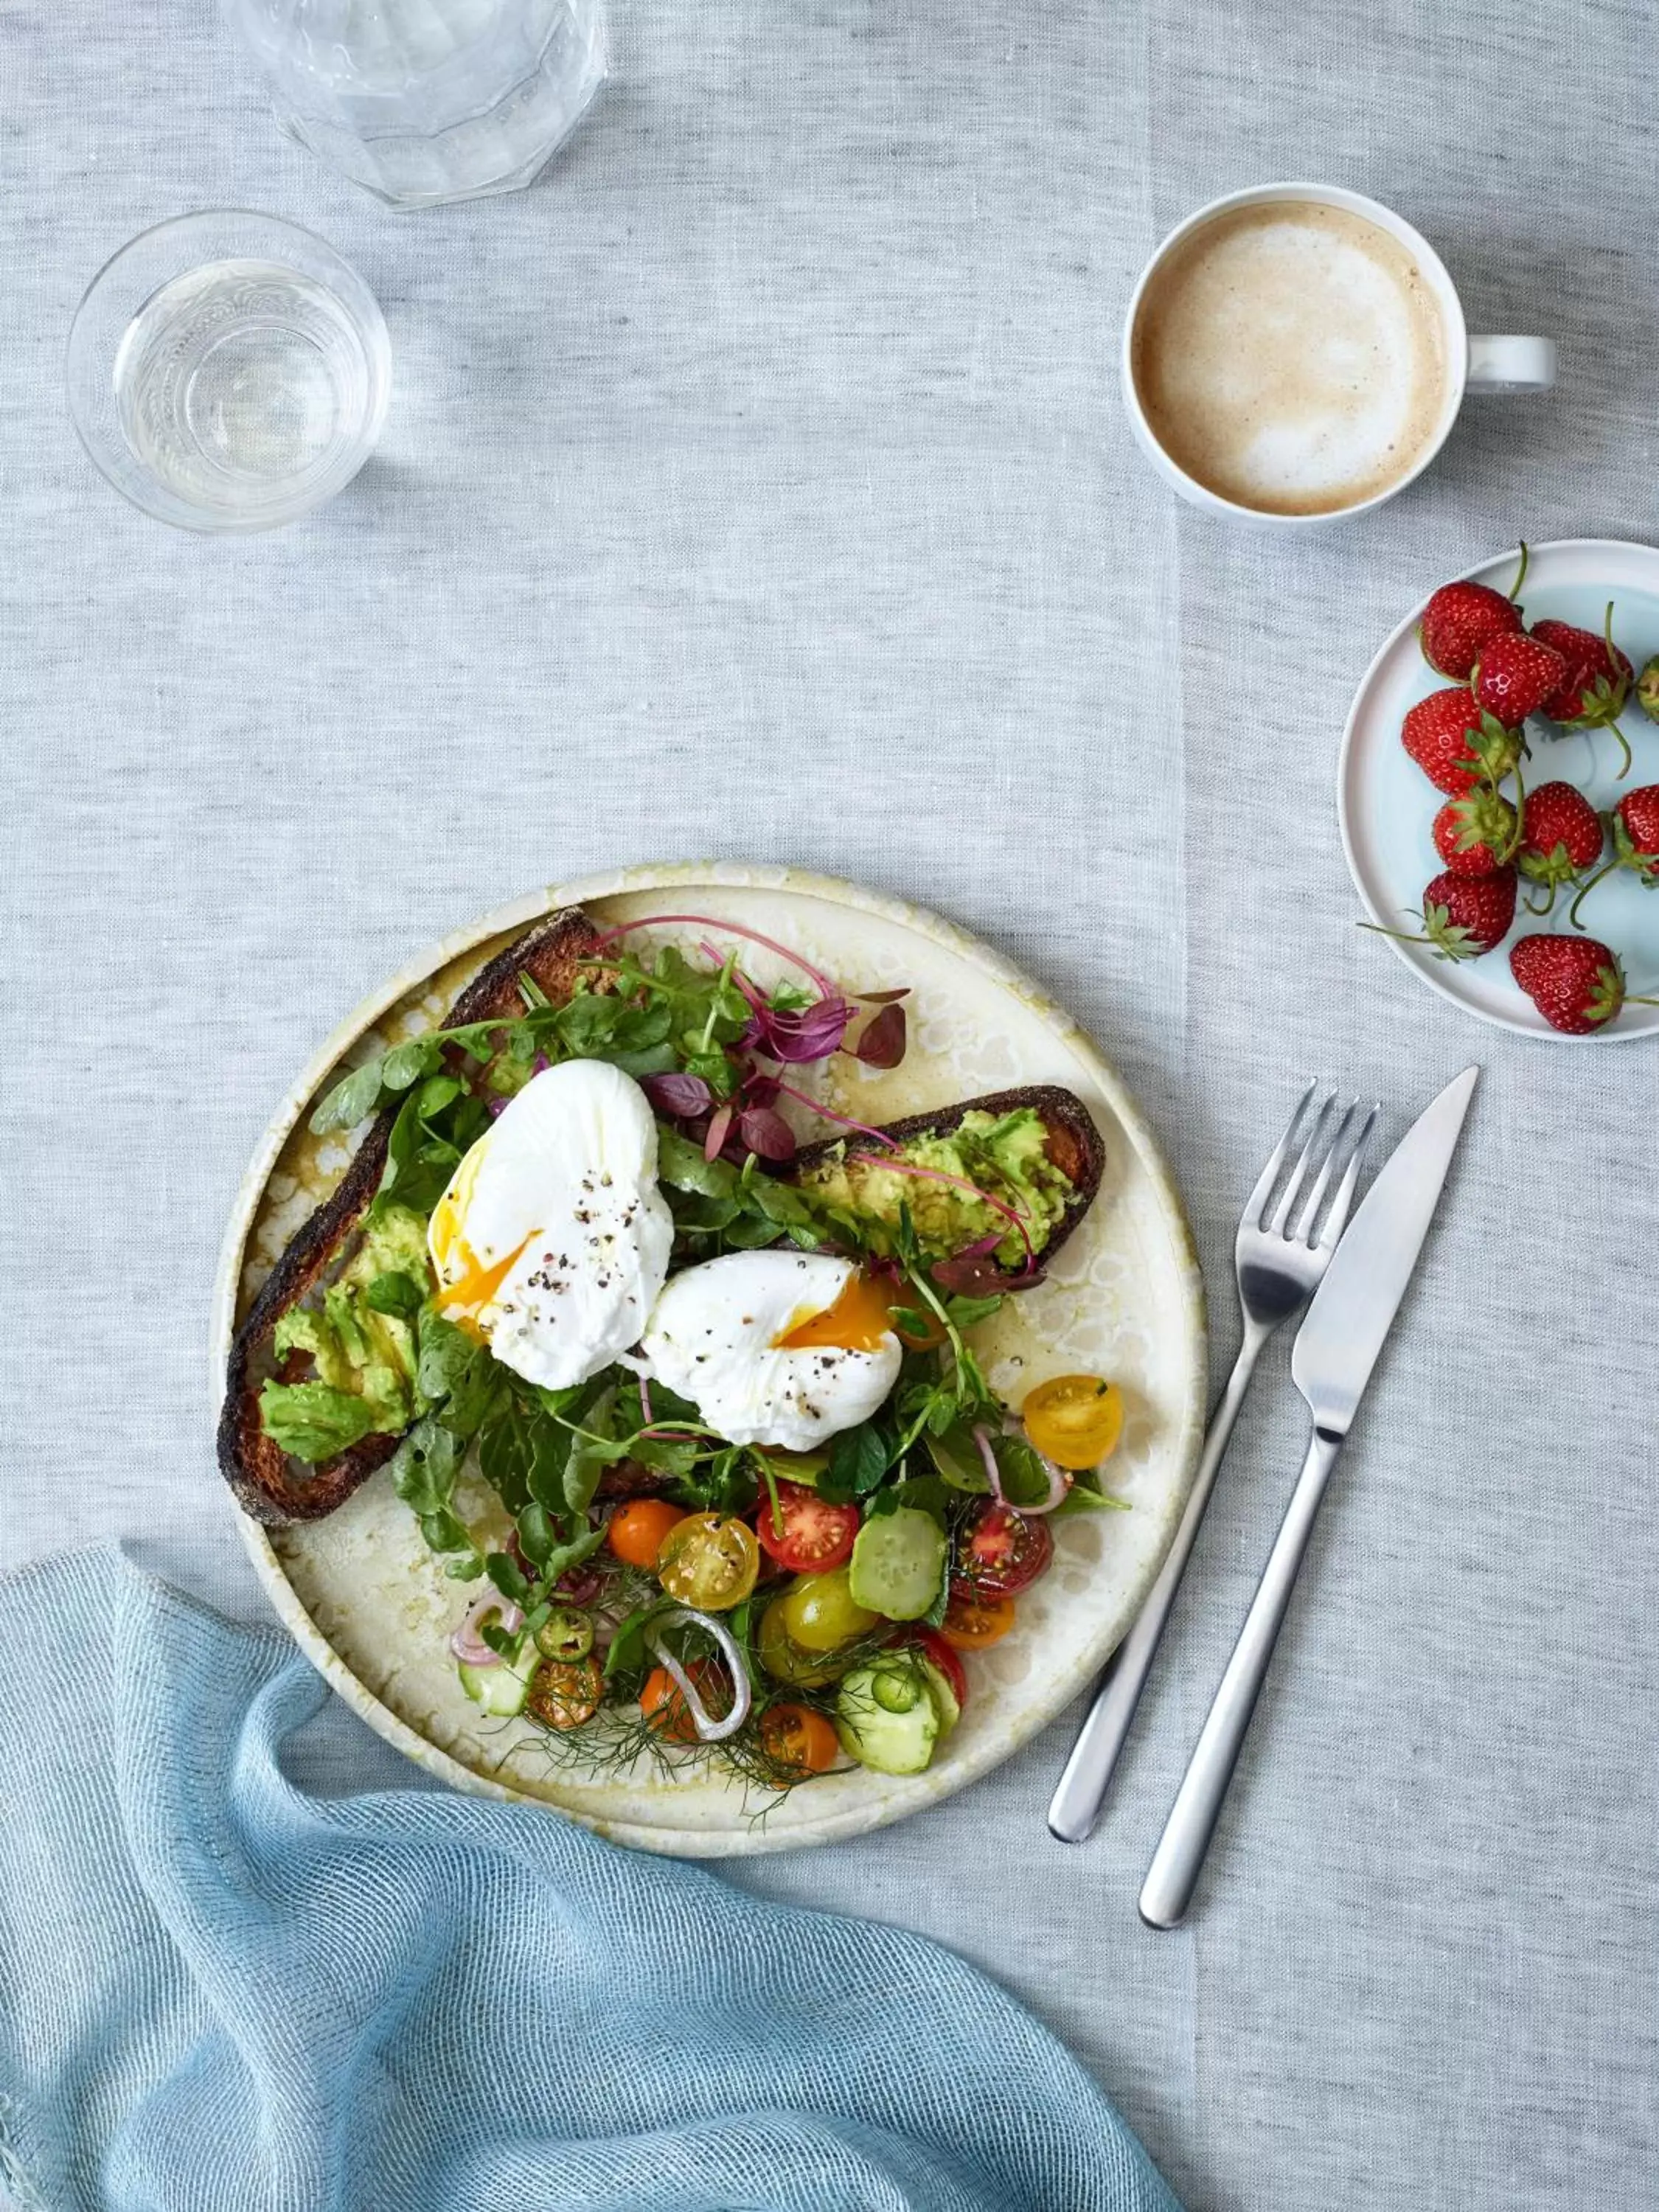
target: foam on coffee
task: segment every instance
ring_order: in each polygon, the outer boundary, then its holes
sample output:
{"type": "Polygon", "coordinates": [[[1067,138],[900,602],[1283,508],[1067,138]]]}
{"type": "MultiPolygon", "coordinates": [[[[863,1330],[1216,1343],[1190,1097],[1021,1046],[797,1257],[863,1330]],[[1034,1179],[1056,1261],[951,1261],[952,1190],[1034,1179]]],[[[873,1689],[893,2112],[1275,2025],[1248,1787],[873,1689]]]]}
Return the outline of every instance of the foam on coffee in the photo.
{"type": "Polygon", "coordinates": [[[1180,242],[1154,270],[1137,312],[1131,352],[1134,385],[1154,437],[1182,470],[1218,495],[1255,510],[1291,514],[1337,512],[1382,492],[1409,473],[1439,431],[1447,390],[1446,340],[1440,309],[1429,283],[1404,244],[1375,223],[1336,205],[1287,200],[1249,205],[1221,214],[1180,242]]]}

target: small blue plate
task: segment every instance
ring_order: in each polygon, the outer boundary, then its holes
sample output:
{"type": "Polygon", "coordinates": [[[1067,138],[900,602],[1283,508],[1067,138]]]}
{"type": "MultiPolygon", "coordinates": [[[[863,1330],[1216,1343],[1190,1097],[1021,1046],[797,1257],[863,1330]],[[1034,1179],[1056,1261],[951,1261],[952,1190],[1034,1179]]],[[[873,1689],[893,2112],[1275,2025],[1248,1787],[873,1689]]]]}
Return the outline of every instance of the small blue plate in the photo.
{"type": "MultiPolygon", "coordinates": [[[[1402,748],[1401,732],[1406,711],[1446,682],[1423,659],[1416,634],[1421,605],[1408,615],[1380,649],[1358,687],[1346,726],[1339,772],[1338,808],[1345,852],[1356,887],[1372,920],[1389,929],[1414,929],[1425,885],[1443,869],[1430,830],[1443,799],[1402,748]]],[[[1521,597],[1528,623],[1547,616],[1601,632],[1608,600],[1613,602],[1613,638],[1638,672],[1659,648],[1659,550],[1620,541],[1579,539],[1533,546],[1521,597]]],[[[1543,920],[1526,914],[1524,880],[1513,929],[1503,945],[1477,960],[1457,963],[1436,958],[1427,946],[1379,939],[1434,988],[1483,1019],[1524,1034],[1572,1043],[1616,1042],[1659,1031],[1659,1006],[1627,1006],[1608,1027],[1585,1038],[1567,1037],[1551,1028],[1512,980],[1507,957],[1515,940],[1534,931],[1565,931],[1571,890],[1543,920]]],[[[1535,720],[1527,726],[1531,757],[1522,764],[1528,788],[1557,779],[1577,784],[1601,811],[1611,808],[1626,791],[1659,780],[1659,726],[1650,722],[1632,696],[1620,720],[1635,759],[1630,775],[1618,781],[1622,755],[1611,732],[1557,732],[1553,725],[1535,720]]],[[[1580,915],[1583,929],[1618,951],[1632,994],[1659,994],[1659,894],[1622,870],[1589,892],[1580,915]]],[[[1474,579],[1507,592],[1515,577],[1519,551],[1512,550],[1467,573],[1474,579]]]]}

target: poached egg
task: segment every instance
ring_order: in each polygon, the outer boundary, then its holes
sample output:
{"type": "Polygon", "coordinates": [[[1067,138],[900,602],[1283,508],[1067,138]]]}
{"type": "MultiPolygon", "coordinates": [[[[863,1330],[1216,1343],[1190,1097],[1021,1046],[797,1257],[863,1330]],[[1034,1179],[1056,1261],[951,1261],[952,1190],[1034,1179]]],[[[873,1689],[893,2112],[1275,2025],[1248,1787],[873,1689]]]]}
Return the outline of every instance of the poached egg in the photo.
{"type": "Polygon", "coordinates": [[[585,1381],[636,1344],[666,1277],[674,1223],[657,1180],[658,1130],[648,1102],[635,1080],[608,1063],[578,1059],[535,1074],[464,1158],[431,1216],[428,1247],[440,1285],[436,1302],[443,1316],[487,1343],[495,1358],[532,1383],[559,1389],[585,1381]]]}
{"type": "Polygon", "coordinates": [[[787,1249],[732,1254],[686,1268],[667,1283],[653,1311],[640,1348],[653,1376],[696,1406],[707,1425],[730,1443],[804,1451],[871,1417],[883,1403],[898,1376],[902,1348],[890,1325],[887,1295],[849,1260],[787,1249]]]}

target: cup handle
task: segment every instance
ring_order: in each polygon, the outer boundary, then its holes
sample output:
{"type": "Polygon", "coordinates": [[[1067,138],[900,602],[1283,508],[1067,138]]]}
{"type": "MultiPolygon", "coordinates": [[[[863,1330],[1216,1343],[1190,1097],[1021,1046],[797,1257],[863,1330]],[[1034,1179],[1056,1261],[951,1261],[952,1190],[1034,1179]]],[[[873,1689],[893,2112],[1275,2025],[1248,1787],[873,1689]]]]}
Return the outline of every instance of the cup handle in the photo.
{"type": "Polygon", "coordinates": [[[1472,395],[1538,393],[1553,388],[1557,372],[1557,349],[1553,340],[1534,336],[1471,335],[1468,341],[1468,368],[1466,389],[1472,395]]]}

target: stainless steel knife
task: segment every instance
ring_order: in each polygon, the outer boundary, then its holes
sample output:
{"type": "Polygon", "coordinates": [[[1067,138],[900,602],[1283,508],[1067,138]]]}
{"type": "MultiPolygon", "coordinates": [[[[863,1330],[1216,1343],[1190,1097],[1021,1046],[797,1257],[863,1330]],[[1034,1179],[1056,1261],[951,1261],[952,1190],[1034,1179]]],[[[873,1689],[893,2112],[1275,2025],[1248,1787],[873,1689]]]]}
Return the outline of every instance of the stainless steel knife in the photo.
{"type": "Polygon", "coordinates": [[[1339,1246],[1294,1343],[1291,1374],[1313,1416],[1314,1431],[1305,1461],[1257,1590],[1164,1827],[1140,1893],[1139,1911],[1150,1926],[1176,1926],[1187,1911],[1267,1672],[1322,1496],[1340,1451],[1417,1262],[1460,1136],[1480,1070],[1473,1066],[1454,1079],[1415,1121],[1376,1177],[1339,1246]]]}

